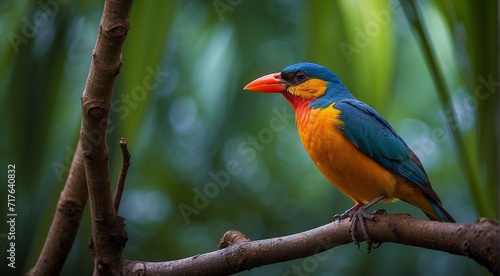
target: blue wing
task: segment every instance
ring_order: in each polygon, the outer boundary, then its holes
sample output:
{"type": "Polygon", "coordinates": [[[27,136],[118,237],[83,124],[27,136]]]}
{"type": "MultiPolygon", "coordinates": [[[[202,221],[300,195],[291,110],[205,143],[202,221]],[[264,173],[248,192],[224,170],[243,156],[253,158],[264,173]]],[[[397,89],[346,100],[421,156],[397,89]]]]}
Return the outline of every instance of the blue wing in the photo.
{"type": "Polygon", "coordinates": [[[417,185],[425,193],[433,197],[435,193],[429,191],[430,186],[428,178],[419,160],[385,119],[380,116],[375,110],[366,104],[354,99],[347,99],[336,102],[333,107],[341,111],[340,119],[345,123],[341,130],[345,136],[361,150],[366,155],[373,159],[385,168],[392,172],[417,185]]]}

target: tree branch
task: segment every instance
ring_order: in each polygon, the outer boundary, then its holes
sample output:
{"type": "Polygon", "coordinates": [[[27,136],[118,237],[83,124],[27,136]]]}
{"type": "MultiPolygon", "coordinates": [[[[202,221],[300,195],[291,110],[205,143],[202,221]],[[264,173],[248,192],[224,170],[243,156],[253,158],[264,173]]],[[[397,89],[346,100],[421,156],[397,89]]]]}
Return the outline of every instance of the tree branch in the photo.
{"type": "MultiPolygon", "coordinates": [[[[151,275],[159,274],[178,275],[207,275],[230,274],[274,263],[282,262],[313,255],[341,245],[353,243],[348,229],[351,224],[349,220],[345,219],[307,231],[287,236],[255,241],[242,241],[223,249],[178,260],[162,262],[123,261],[122,274],[151,275]]],[[[469,257],[485,267],[491,272],[500,273],[500,248],[500,228],[497,223],[483,218],[472,224],[461,224],[419,220],[406,215],[377,215],[378,221],[365,221],[371,238],[378,243],[389,242],[431,249],[469,257]]],[[[240,235],[230,232],[221,239],[221,243],[232,244],[231,240],[240,235]]],[[[362,233],[360,228],[357,233],[362,233]]]]}
{"type": "Polygon", "coordinates": [[[29,270],[28,275],[59,275],[66,259],[70,251],[79,228],[84,208],[88,197],[85,172],[82,157],[82,149],[79,141],[76,150],[66,182],[60,196],[52,223],[43,247],[36,264],[29,270]]]}
{"type": "Polygon", "coordinates": [[[132,6],[133,0],[107,0],[105,3],[95,47],[93,51],[91,64],[85,89],[82,98],[82,118],[81,139],[90,205],[92,229],[91,248],[94,258],[94,275],[105,274],[114,274],[121,260],[121,253],[127,239],[127,235],[124,229],[125,224],[123,218],[117,216],[113,204],[113,200],[111,195],[109,169],[109,154],[106,139],[106,133],[111,105],[114,82],[121,67],[121,50],[129,28],[129,16],[132,6]]]}

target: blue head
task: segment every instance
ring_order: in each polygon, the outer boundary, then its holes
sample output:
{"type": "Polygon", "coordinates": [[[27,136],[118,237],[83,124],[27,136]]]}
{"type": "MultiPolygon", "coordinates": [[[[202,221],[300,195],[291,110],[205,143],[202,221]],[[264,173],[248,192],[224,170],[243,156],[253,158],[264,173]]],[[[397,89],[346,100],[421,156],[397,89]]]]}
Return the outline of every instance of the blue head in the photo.
{"type": "Polygon", "coordinates": [[[306,103],[309,108],[324,108],[340,100],[350,98],[354,98],[340,80],[337,75],[333,73],[325,67],[312,63],[304,62],[288,66],[279,73],[270,74],[255,80],[247,85],[244,89],[261,92],[278,93],[282,93],[293,106],[297,108],[297,105],[306,103]]]}

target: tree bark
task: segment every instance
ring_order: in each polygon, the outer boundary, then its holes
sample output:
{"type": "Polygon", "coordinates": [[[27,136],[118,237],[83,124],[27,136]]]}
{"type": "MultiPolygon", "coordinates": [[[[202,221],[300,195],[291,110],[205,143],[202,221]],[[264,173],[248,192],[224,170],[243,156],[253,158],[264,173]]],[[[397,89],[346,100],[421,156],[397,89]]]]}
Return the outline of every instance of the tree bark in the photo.
{"type": "Polygon", "coordinates": [[[121,260],[121,252],[127,239],[124,229],[124,219],[117,216],[111,197],[109,173],[108,152],[106,141],[106,133],[114,83],[116,77],[121,67],[121,49],[129,28],[128,22],[133,0],[106,0],[94,51],[86,85],[82,98],[83,115],[79,142],[73,159],[68,177],[58,202],[56,212],[44,245],[36,263],[29,271],[28,275],[59,275],[72,246],[81,221],[82,213],[87,200],[90,194],[92,230],[91,248],[95,258],[94,274],[107,273],[113,270],[121,260]]]}
{"type": "Polygon", "coordinates": [[[90,247],[94,258],[94,275],[115,274],[121,260],[121,254],[127,240],[127,235],[124,229],[125,223],[123,218],[117,216],[113,203],[113,199],[111,194],[109,168],[109,155],[106,138],[107,128],[111,106],[114,83],[121,67],[121,50],[129,28],[129,17],[133,0],[107,0],[105,3],[95,47],[93,51],[90,69],[85,89],[82,98],[82,125],[80,134],[89,196],[92,228],[92,235],[90,247]]]}
{"type": "Polygon", "coordinates": [[[95,47],[92,56],[89,74],[82,98],[82,127],[80,132],[90,205],[90,214],[92,226],[92,235],[90,246],[94,259],[94,275],[111,274],[116,274],[115,270],[121,261],[121,254],[127,240],[127,234],[124,229],[125,223],[124,218],[118,217],[114,208],[111,193],[109,170],[109,154],[106,140],[106,136],[114,84],[116,77],[120,71],[121,65],[121,50],[129,29],[129,16],[133,0],[109,0],[105,3],[95,47]]]}
{"type": "Polygon", "coordinates": [[[88,197],[87,191],[85,171],[83,165],[81,145],[79,141],[65,185],[59,199],[53,221],[41,252],[37,261],[33,268],[31,268],[27,275],[59,275],[67,257],[70,251],[79,228],[82,216],[88,197]]]}
{"type": "MultiPolygon", "coordinates": [[[[249,242],[243,234],[238,234],[232,231],[226,233],[219,244],[231,244],[230,246],[219,250],[178,260],[163,262],[124,261],[121,274],[148,275],[226,275],[274,263],[282,262],[313,255],[341,245],[353,243],[349,229],[351,223],[348,218],[307,231],[287,236],[249,242]]],[[[437,250],[468,257],[487,268],[490,272],[500,275],[500,228],[498,224],[483,217],[473,224],[448,223],[422,220],[413,218],[407,215],[377,215],[377,221],[366,220],[366,224],[370,237],[377,243],[389,242],[437,250]]],[[[358,233],[362,233],[358,223],[358,233]]],[[[383,250],[383,244],[379,250],[383,250]]]]}

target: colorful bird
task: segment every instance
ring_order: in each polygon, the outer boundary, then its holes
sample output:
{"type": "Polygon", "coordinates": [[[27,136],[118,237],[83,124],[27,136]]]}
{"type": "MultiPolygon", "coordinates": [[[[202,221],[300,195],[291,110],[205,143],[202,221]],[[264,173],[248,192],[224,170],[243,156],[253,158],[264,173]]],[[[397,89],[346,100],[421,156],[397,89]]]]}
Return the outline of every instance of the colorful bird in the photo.
{"type": "Polygon", "coordinates": [[[243,88],[257,92],[282,93],[294,109],[299,134],[305,148],[312,160],[331,183],[354,201],[355,205],[343,213],[334,217],[341,219],[349,217],[353,220],[350,230],[356,243],[355,223],[359,220],[367,242],[369,239],[364,222],[365,218],[374,219],[374,215],[365,211],[378,201],[392,201],[399,199],[407,202],[421,209],[431,220],[455,222],[452,216],[444,209],[438,196],[432,188],[427,175],[419,159],[384,118],[371,107],[355,98],[348,90],[336,75],[324,67],[313,63],[299,63],[286,67],[282,72],[266,75],[251,82],[243,88]]]}

